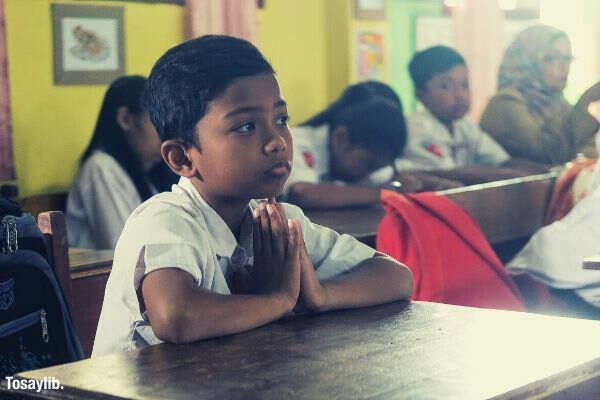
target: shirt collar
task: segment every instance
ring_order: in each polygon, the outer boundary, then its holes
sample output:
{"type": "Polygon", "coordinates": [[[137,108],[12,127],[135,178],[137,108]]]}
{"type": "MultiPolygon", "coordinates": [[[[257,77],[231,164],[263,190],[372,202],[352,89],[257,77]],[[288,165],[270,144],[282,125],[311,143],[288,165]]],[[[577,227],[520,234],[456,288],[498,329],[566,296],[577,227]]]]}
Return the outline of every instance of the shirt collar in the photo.
{"type": "Polygon", "coordinates": [[[206,201],[200,194],[189,179],[185,177],[181,177],[178,183],[179,187],[190,196],[196,208],[203,216],[209,235],[208,239],[218,256],[231,258],[238,247],[242,248],[246,258],[252,257],[253,253],[252,228],[252,211],[257,205],[256,200],[251,200],[248,206],[248,210],[241,225],[239,245],[235,237],[223,219],[206,201]]]}
{"type": "Polygon", "coordinates": [[[422,112],[435,126],[437,126],[436,130],[442,130],[445,134],[445,139],[451,144],[458,144],[464,142],[464,136],[462,131],[460,122],[462,119],[455,120],[452,122],[454,130],[454,134],[452,135],[446,126],[434,115],[424,106],[422,112]]]}

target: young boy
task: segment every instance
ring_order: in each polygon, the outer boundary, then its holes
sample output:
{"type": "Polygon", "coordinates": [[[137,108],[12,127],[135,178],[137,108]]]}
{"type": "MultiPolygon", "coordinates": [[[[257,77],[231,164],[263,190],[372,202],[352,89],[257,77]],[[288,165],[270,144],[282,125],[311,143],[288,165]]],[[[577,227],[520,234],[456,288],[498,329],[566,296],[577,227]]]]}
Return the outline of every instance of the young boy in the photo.
{"type": "Polygon", "coordinates": [[[313,118],[294,129],[294,167],[284,189],[288,200],[304,208],[329,208],[378,204],[380,200],[380,188],[376,187],[389,181],[393,174],[392,163],[401,154],[406,138],[405,122],[400,106],[382,97],[373,97],[353,103],[345,102],[343,94],[339,100],[313,118]],[[376,176],[369,175],[378,169],[376,176]]]}
{"type": "Polygon", "coordinates": [[[506,151],[487,134],[465,117],[470,107],[470,93],[468,71],[464,58],[453,49],[445,46],[435,46],[416,53],[409,65],[409,72],[414,84],[417,97],[424,106],[424,110],[413,113],[407,119],[408,139],[403,158],[396,162],[396,167],[400,170],[426,170],[430,173],[449,179],[454,179],[468,184],[512,177],[534,172],[546,172],[546,167],[528,162],[511,160],[506,151]]]}
{"type": "Polygon", "coordinates": [[[183,343],[249,330],[277,319],[299,307],[316,312],[369,305],[409,298],[412,291],[412,276],[406,267],[360,243],[351,237],[311,223],[297,207],[275,202],[274,197],[280,193],[291,169],[292,145],[287,112],[273,69],[256,48],[246,41],[226,36],[205,36],[173,47],[158,60],[149,77],[145,104],[162,140],[161,152],[164,160],[181,179],[171,192],[155,196],[137,208],[128,220],[116,247],[113,267],[108,282],[92,355],[138,348],[164,341],[183,343]],[[256,202],[255,198],[268,198],[269,202],[256,202]]]}

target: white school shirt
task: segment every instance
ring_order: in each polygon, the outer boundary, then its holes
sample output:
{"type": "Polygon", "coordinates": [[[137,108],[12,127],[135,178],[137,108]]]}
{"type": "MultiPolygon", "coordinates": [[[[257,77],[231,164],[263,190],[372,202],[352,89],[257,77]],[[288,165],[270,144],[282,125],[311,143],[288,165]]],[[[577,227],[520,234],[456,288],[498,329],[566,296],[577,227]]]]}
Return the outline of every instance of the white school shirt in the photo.
{"type": "MultiPolygon", "coordinates": [[[[525,247],[508,263],[507,267],[510,271],[518,273],[526,273],[552,287],[560,289],[573,289],[582,299],[596,307],[600,307],[600,271],[582,269],[583,258],[596,255],[600,252],[600,175],[600,163],[596,163],[588,195],[577,203],[569,213],[560,220],[539,229],[531,238],[525,247]]],[[[600,150],[600,135],[596,136],[596,146],[600,150]]]]}
{"type": "Polygon", "coordinates": [[[412,113],[407,119],[408,138],[403,157],[395,161],[397,170],[418,169],[452,169],[470,166],[498,166],[507,161],[511,158],[506,151],[486,133],[481,130],[477,125],[465,118],[454,121],[454,134],[452,135],[446,127],[426,109],[412,113]]]}
{"type": "MultiPolygon", "coordinates": [[[[108,280],[93,349],[93,356],[138,348],[162,342],[153,332],[146,312],[141,313],[136,293],[144,276],[160,268],[177,268],[187,272],[191,275],[199,287],[222,294],[230,294],[229,285],[233,269],[253,262],[251,209],[258,205],[254,200],[250,202],[247,217],[242,224],[239,243],[221,217],[205,201],[187,178],[181,178],[178,184],[173,186],[172,191],[159,194],[140,205],[128,219],[116,247],[112,269],[108,280]]],[[[300,220],[307,249],[320,280],[328,279],[348,271],[364,260],[373,257],[375,250],[361,243],[351,236],[339,234],[328,228],[314,224],[306,217],[298,207],[283,203],[287,218],[300,220]]]]}
{"type": "MultiPolygon", "coordinates": [[[[284,193],[286,193],[291,185],[298,182],[317,183],[329,182],[327,183],[346,184],[341,181],[333,180],[330,175],[329,129],[328,125],[323,125],[316,127],[304,126],[300,126],[292,128],[294,150],[292,170],[284,188],[284,193]]],[[[393,174],[393,170],[390,166],[376,171],[366,179],[358,184],[369,186],[382,184],[390,180],[393,174]]]]}
{"type": "Polygon", "coordinates": [[[113,249],[122,230],[127,218],[136,207],[141,203],[141,199],[133,182],[127,173],[113,157],[103,151],[97,150],[91,154],[81,167],[68,195],[66,210],[66,221],[69,246],[96,249],[113,249]]]}

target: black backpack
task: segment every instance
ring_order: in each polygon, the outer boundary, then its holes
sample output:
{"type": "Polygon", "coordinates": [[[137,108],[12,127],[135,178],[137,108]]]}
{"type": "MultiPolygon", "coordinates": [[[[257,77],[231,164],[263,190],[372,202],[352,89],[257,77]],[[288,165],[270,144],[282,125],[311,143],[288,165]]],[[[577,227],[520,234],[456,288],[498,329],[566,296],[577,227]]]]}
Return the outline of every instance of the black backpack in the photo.
{"type": "Polygon", "coordinates": [[[54,272],[48,261],[44,236],[39,229],[34,219],[30,214],[22,213],[18,204],[0,197],[0,379],[19,372],[83,359],[81,346],[75,333],[68,308],[54,272]]]}

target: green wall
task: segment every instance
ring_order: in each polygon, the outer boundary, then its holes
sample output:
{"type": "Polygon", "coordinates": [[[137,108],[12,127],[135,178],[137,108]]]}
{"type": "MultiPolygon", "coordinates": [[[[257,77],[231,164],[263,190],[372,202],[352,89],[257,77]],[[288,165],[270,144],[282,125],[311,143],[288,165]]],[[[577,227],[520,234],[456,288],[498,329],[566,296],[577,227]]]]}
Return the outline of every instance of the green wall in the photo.
{"type": "Polygon", "coordinates": [[[388,0],[388,16],[390,37],[389,42],[390,65],[389,66],[389,83],[401,97],[406,115],[415,110],[416,104],[416,100],[414,94],[413,86],[408,73],[407,66],[415,50],[415,19],[419,16],[438,16],[442,15],[441,5],[439,0],[388,0]]]}

